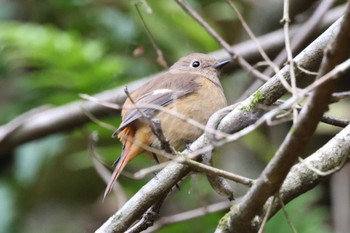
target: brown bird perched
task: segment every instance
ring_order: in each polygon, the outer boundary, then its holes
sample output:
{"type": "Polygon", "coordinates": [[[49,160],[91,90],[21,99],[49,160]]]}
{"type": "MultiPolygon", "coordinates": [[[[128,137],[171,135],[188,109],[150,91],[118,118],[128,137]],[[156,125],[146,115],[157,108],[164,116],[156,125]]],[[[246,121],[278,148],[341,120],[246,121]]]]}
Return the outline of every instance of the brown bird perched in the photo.
{"type": "Polygon", "coordinates": [[[122,122],[118,129],[114,132],[113,136],[117,135],[123,144],[123,150],[121,155],[115,163],[116,165],[115,169],[105,191],[105,196],[109,193],[118,177],[128,162],[139,154],[145,150],[139,145],[142,144],[160,149],[160,142],[154,134],[144,118],[146,116],[152,119],[159,119],[161,128],[170,145],[177,150],[182,150],[190,143],[197,139],[204,131],[168,113],[154,109],[149,105],[154,105],[161,106],[181,114],[200,123],[205,125],[212,114],[227,105],[223,90],[218,77],[220,69],[230,61],[219,62],[207,55],[198,53],[194,53],[182,58],[170,67],[168,71],[156,77],[149,82],[135,90],[125,102],[123,106],[122,114],[122,122]],[[138,106],[138,109],[134,107],[134,104],[138,106]]]}

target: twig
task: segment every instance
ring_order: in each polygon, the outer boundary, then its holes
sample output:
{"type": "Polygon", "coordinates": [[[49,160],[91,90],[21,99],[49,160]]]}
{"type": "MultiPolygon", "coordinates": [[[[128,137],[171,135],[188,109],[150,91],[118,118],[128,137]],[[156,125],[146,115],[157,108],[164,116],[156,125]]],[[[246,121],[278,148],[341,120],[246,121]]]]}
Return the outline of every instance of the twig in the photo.
{"type": "Polygon", "coordinates": [[[247,32],[250,37],[255,43],[257,47],[259,52],[263,58],[266,62],[271,68],[278,76],[279,77],[282,84],[289,92],[292,92],[292,89],[289,84],[282,75],[279,75],[279,71],[280,71],[279,67],[273,62],[271,60],[262,48],[259,42],[256,38],[254,34],[242,16],[239,11],[236,7],[231,0],[226,0],[226,1],[235,12],[244,28],[247,32]]]}
{"type": "Polygon", "coordinates": [[[226,0],[226,1],[233,10],[234,10],[246,32],[247,32],[250,38],[254,41],[259,52],[265,61],[275,72],[276,73],[278,73],[279,69],[278,66],[275,65],[266,53],[262,47],[260,43],[257,39],[253,32],[235,5],[231,0],[226,0]]]}
{"type": "Polygon", "coordinates": [[[182,0],[176,0],[177,3],[194,19],[216,40],[230,56],[232,60],[236,61],[239,64],[246,70],[252,74],[256,77],[262,80],[266,81],[270,78],[261,73],[261,72],[255,69],[243,58],[235,53],[227,42],[223,40],[223,38],[219,36],[219,35],[201,16],[182,0]]]}
{"type": "Polygon", "coordinates": [[[167,68],[168,68],[168,66],[163,54],[162,50],[158,47],[153,36],[146,23],[142,15],[137,3],[134,4],[134,5],[141,20],[143,26],[150,41],[152,45],[156,52],[157,56],[157,61],[162,67],[167,68]]]}
{"type": "MultiPolygon", "coordinates": [[[[303,43],[312,36],[312,34],[316,31],[319,26],[320,21],[324,18],[324,16],[326,13],[336,1],[337,0],[325,0],[320,2],[320,3],[314,11],[314,12],[310,18],[304,23],[303,24],[292,37],[292,41],[290,43],[290,49],[292,53],[297,52],[300,48],[303,43]]],[[[275,58],[274,62],[278,65],[282,65],[288,57],[288,54],[284,51],[283,51],[275,58]]]]}
{"type": "Polygon", "coordinates": [[[186,165],[190,165],[193,168],[199,171],[203,172],[207,174],[223,177],[236,182],[247,186],[251,186],[253,184],[254,180],[238,175],[213,167],[194,161],[195,160],[184,159],[183,161],[179,160],[179,162],[181,162],[186,165]]]}
{"type": "Polygon", "coordinates": [[[275,195],[274,197],[273,195],[271,203],[268,204],[267,210],[264,217],[259,229],[258,233],[263,233],[266,223],[269,218],[272,208],[272,204],[275,199],[275,195]]]}
{"type": "Polygon", "coordinates": [[[305,166],[309,169],[316,173],[319,176],[327,176],[332,174],[340,170],[345,164],[348,158],[346,157],[344,157],[340,164],[331,169],[326,171],[322,171],[314,167],[309,164],[305,163],[304,158],[303,160],[300,156],[298,159],[301,164],[305,166]]]}
{"type": "Polygon", "coordinates": [[[89,137],[88,150],[93,163],[94,167],[96,171],[99,175],[104,181],[107,184],[110,177],[111,177],[111,173],[103,166],[103,163],[98,154],[96,150],[96,143],[98,140],[98,133],[95,131],[91,133],[89,137]]]}
{"type": "MultiPolygon", "coordinates": [[[[304,42],[309,39],[315,31],[319,28],[320,22],[325,18],[324,16],[327,11],[337,0],[326,0],[321,2],[314,12],[312,16],[301,26],[296,30],[294,30],[293,37],[291,44],[291,49],[292,53],[299,51],[304,42]]],[[[273,62],[278,66],[282,66],[284,62],[285,62],[287,58],[287,54],[285,50],[282,50],[276,57],[273,62]]],[[[240,99],[245,98],[258,88],[261,84],[260,80],[256,80],[245,92],[240,99]]],[[[305,69],[297,64],[298,68],[304,72],[310,74],[310,69],[305,69]]],[[[266,75],[272,75],[272,69],[268,68],[263,73],[266,75]]]]}
{"type": "MultiPolygon", "coordinates": [[[[229,181],[226,180],[222,177],[217,175],[213,175],[207,174],[207,179],[209,183],[216,193],[217,193],[221,196],[228,198],[230,201],[234,200],[234,194],[232,188],[228,182],[229,181]]],[[[212,151],[210,151],[202,155],[202,163],[207,165],[209,166],[213,166],[212,157],[212,151]]]]}
{"type": "Polygon", "coordinates": [[[139,221],[132,227],[126,231],[124,232],[127,233],[138,233],[142,231],[147,229],[154,224],[154,222],[159,216],[159,212],[162,205],[164,201],[168,194],[168,192],[167,192],[160,197],[157,202],[150,207],[143,215],[140,221],[139,221]]]}
{"type": "Polygon", "coordinates": [[[152,228],[148,229],[145,233],[149,233],[154,232],[158,230],[167,225],[174,224],[180,222],[186,221],[206,215],[211,213],[215,213],[221,211],[226,210],[230,207],[231,203],[227,201],[222,201],[224,202],[221,202],[202,207],[184,212],[177,214],[176,214],[169,216],[161,217],[152,228]]]}
{"type": "Polygon", "coordinates": [[[162,149],[167,153],[175,155],[177,153],[176,152],[171,146],[167,138],[165,137],[161,128],[160,122],[150,118],[150,116],[146,116],[144,112],[137,106],[132,98],[129,93],[127,87],[125,87],[125,90],[124,90],[128,98],[135,107],[139,112],[147,123],[151,129],[152,132],[157,138],[160,142],[161,146],[161,150],[162,149]]]}
{"type": "Polygon", "coordinates": [[[297,231],[295,227],[294,226],[294,225],[289,217],[288,213],[285,208],[284,202],[282,200],[279,191],[277,195],[278,196],[278,200],[281,206],[283,212],[287,220],[288,224],[293,232],[293,233],[297,233],[297,231]]]}
{"type": "Polygon", "coordinates": [[[327,73],[321,76],[311,84],[305,88],[304,87],[303,92],[307,93],[312,91],[318,87],[319,86],[324,84],[326,82],[331,80],[329,79],[335,79],[346,73],[349,70],[350,66],[350,58],[338,64],[335,64],[335,67],[327,73]]]}
{"type": "MultiPolygon", "coordinates": [[[[111,175],[110,171],[105,166],[109,166],[103,162],[100,157],[96,149],[96,144],[98,140],[98,133],[95,131],[90,134],[89,138],[88,149],[93,165],[94,168],[99,175],[106,184],[108,184],[109,178],[110,180],[111,175]]],[[[118,192],[118,199],[121,203],[125,203],[127,199],[124,191],[122,186],[117,182],[113,187],[113,189],[117,194],[118,192]]]]}
{"type": "MultiPolygon", "coordinates": [[[[299,117],[295,125],[290,131],[275,155],[264,170],[253,186],[243,198],[241,203],[233,210],[231,220],[230,228],[238,232],[252,232],[256,230],[255,227],[250,224],[255,215],[258,214],[268,198],[277,191],[287,175],[295,160],[303,150],[306,144],[314,132],[318,123],[326,109],[332,93],[335,79],[327,79],[328,80],[314,90],[305,107],[301,112],[299,117]]],[[[349,35],[350,31],[350,8],[348,6],[338,33],[326,51],[319,72],[318,78],[328,73],[337,65],[346,59],[350,51],[349,35]]],[[[315,85],[322,77],[309,86],[315,85]]],[[[308,87],[304,91],[311,91],[308,87]]]]}
{"type": "MultiPolygon", "coordinates": [[[[111,231],[122,232],[125,230],[156,201],[156,197],[173,186],[184,176],[191,170],[188,166],[176,163],[171,163],[159,172],[156,180],[155,178],[150,181],[140,190],[116,213],[101,227],[99,232],[113,232],[111,231]]],[[[247,114],[248,111],[253,111],[256,105],[265,104],[269,105],[276,101],[285,92],[284,88],[280,86],[278,79],[273,78],[257,91],[258,95],[254,96],[254,94],[250,100],[243,101],[239,108],[235,108],[232,112],[221,121],[218,128],[226,133],[234,131],[239,127],[245,127],[240,122],[242,115],[247,114]]],[[[307,69],[317,66],[319,62],[318,56],[330,39],[339,28],[339,22],[337,22],[325,32],[314,42],[305,49],[303,53],[302,53],[295,58],[296,61],[304,64],[307,69]]],[[[202,136],[189,146],[192,152],[208,146],[211,142],[202,136]]],[[[250,119],[247,124],[251,123],[253,119],[250,119]]],[[[281,71],[285,71],[284,67],[281,71]]]]}
{"type": "Polygon", "coordinates": [[[209,145],[205,147],[192,151],[188,151],[180,154],[178,153],[176,154],[180,156],[174,156],[166,151],[162,150],[146,145],[135,139],[131,137],[126,137],[126,139],[131,141],[146,150],[150,152],[164,157],[170,160],[189,166],[193,169],[210,175],[215,175],[223,177],[233,181],[247,186],[251,186],[254,180],[238,175],[201,163],[194,160],[200,155],[209,151],[213,150],[213,146],[209,145]]]}
{"type": "MultiPolygon", "coordinates": [[[[286,204],[298,196],[310,190],[319,184],[324,178],[307,167],[311,167],[315,168],[319,171],[328,171],[333,169],[343,163],[344,159],[348,161],[350,152],[350,126],[347,126],[329,141],[314,153],[305,159],[302,164],[301,162],[293,166],[280,189],[280,194],[282,201],[286,204]]],[[[281,206],[279,202],[275,200],[273,203],[273,207],[269,218],[271,218],[276,212],[280,210],[281,206]]],[[[264,212],[266,212],[271,203],[271,197],[268,202],[265,203],[264,208],[264,212]]]]}
{"type": "MultiPolygon", "coordinates": [[[[298,95],[297,90],[295,73],[294,68],[294,63],[291,46],[289,31],[289,25],[291,21],[289,15],[289,0],[284,0],[283,17],[281,21],[282,22],[284,23],[284,27],[285,43],[285,47],[287,55],[287,59],[289,66],[289,71],[291,83],[291,91],[293,95],[298,95]]],[[[293,123],[295,124],[297,120],[298,115],[298,111],[296,110],[294,105],[292,106],[293,116],[293,123]]]]}
{"type": "Polygon", "coordinates": [[[163,162],[159,164],[158,164],[145,168],[139,170],[133,174],[133,178],[136,179],[141,179],[145,177],[147,175],[151,173],[153,173],[162,169],[170,163],[172,161],[166,161],[168,162],[163,162]]]}
{"type": "Polygon", "coordinates": [[[300,65],[297,63],[296,62],[296,67],[303,72],[308,75],[317,76],[318,74],[319,73],[315,72],[308,70],[304,68],[300,65]]]}
{"type": "Polygon", "coordinates": [[[93,122],[100,126],[101,127],[109,130],[113,132],[113,131],[117,130],[115,129],[117,128],[112,125],[106,123],[102,121],[97,118],[87,110],[83,107],[82,106],[82,110],[87,117],[93,122]]]}
{"type": "Polygon", "coordinates": [[[348,124],[349,126],[350,121],[348,120],[336,118],[330,116],[324,115],[323,115],[321,119],[321,122],[334,126],[340,127],[343,128],[347,126],[348,124]]]}
{"type": "MultiPolygon", "coordinates": [[[[134,104],[138,106],[133,106],[127,108],[125,107],[123,108],[127,109],[134,109],[138,108],[140,109],[147,108],[151,108],[160,111],[164,112],[179,119],[180,120],[185,122],[202,130],[211,134],[214,134],[218,136],[216,137],[223,137],[223,138],[228,136],[229,135],[225,133],[215,129],[209,128],[199,122],[185,116],[177,111],[171,110],[165,107],[153,104],[141,104],[143,105],[134,104]]],[[[120,105],[98,99],[92,96],[85,94],[80,94],[81,98],[109,108],[119,110],[121,109],[120,105]]]]}
{"type": "MultiPolygon", "coordinates": [[[[58,107],[37,113],[31,118],[21,119],[20,125],[15,132],[8,134],[2,133],[7,131],[6,125],[0,126],[0,135],[6,135],[3,141],[0,141],[0,156],[6,156],[10,155],[9,151],[13,150],[17,146],[29,141],[44,137],[48,135],[60,132],[66,132],[82,126],[90,121],[81,110],[81,105],[85,108],[97,118],[105,117],[116,114],[115,110],[111,109],[107,109],[99,104],[79,101],[74,101],[58,107]]],[[[273,32],[258,38],[267,54],[274,54],[276,50],[281,48],[283,43],[283,38],[280,30],[273,32]]],[[[126,98],[122,87],[113,89],[102,92],[93,97],[97,99],[118,104],[120,109],[126,98]]],[[[259,59],[259,54],[256,50],[252,41],[246,41],[234,46],[234,50],[251,62],[253,62],[259,59]]],[[[322,29],[327,27],[337,18],[343,13],[343,6],[341,6],[331,11],[321,20],[322,29]]],[[[129,83],[128,86],[130,90],[140,86],[148,81],[152,77],[144,77],[143,79],[129,83]]],[[[220,60],[227,59],[227,54],[222,50],[210,53],[220,60]]],[[[231,72],[239,67],[234,65],[229,67],[231,72]]],[[[305,61],[299,63],[304,65],[305,61]]],[[[153,77],[158,74],[154,74],[153,77]]]]}
{"type": "Polygon", "coordinates": [[[127,203],[125,203],[121,209],[107,220],[95,233],[119,232],[123,232],[128,229],[131,224],[135,221],[146,211],[155,203],[158,201],[159,196],[167,192],[180,180],[186,175],[190,172],[190,168],[177,163],[171,163],[166,167],[158,173],[157,177],[148,182],[147,185],[143,186],[127,203]]]}
{"type": "MultiPolygon", "coordinates": [[[[343,128],[347,126],[350,122],[350,121],[345,119],[341,119],[329,116],[325,114],[324,114],[321,119],[320,121],[326,124],[343,128]]],[[[290,113],[289,112],[288,110],[285,114],[282,114],[278,116],[278,118],[281,118],[286,116],[290,113]]],[[[286,101],[280,100],[276,101],[277,104],[281,104],[285,102],[286,101]]],[[[301,112],[302,106],[296,106],[296,109],[301,112]]],[[[285,119],[283,122],[283,120],[278,122],[278,123],[285,122],[289,121],[289,119],[285,119]]],[[[270,125],[274,125],[276,124],[272,124],[270,125]]],[[[275,117],[277,118],[277,116],[275,117]]]]}
{"type": "Polygon", "coordinates": [[[349,98],[350,96],[350,91],[343,91],[345,92],[340,92],[334,93],[333,92],[331,101],[334,102],[338,102],[338,101],[343,99],[345,98],[349,98]]]}
{"type": "Polygon", "coordinates": [[[338,77],[350,69],[350,58],[344,62],[340,64],[333,69],[328,73],[318,79],[300,92],[297,96],[293,96],[278,107],[266,113],[254,123],[236,133],[233,134],[221,140],[216,142],[215,146],[219,146],[232,141],[235,141],[253,131],[265,122],[267,122],[274,118],[278,114],[283,110],[288,109],[300,100],[307,96],[309,92],[311,92],[316,89],[320,86],[326,84],[326,82],[335,80],[338,77]]]}

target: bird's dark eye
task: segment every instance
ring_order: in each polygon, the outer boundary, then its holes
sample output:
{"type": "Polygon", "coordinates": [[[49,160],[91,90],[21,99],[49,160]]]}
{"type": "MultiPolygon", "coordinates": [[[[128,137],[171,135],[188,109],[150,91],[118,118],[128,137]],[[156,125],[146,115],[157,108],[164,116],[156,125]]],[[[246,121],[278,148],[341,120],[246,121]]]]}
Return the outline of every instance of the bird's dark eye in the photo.
{"type": "Polygon", "coordinates": [[[196,68],[200,66],[200,62],[198,61],[193,61],[191,65],[192,67],[196,68]]]}

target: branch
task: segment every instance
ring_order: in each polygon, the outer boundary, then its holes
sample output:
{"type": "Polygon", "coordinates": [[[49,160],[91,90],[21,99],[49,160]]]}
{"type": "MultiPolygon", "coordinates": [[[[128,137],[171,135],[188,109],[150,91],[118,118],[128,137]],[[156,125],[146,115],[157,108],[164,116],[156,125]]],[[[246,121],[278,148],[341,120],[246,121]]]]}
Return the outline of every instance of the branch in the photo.
{"type": "Polygon", "coordinates": [[[156,137],[159,141],[161,145],[161,149],[165,151],[167,153],[174,155],[176,154],[176,151],[171,146],[168,139],[165,136],[161,128],[161,125],[159,120],[154,120],[150,117],[145,115],[145,113],[139,108],[142,106],[137,106],[131,96],[127,88],[127,86],[124,90],[125,93],[132,104],[142,116],[143,118],[151,129],[152,132],[156,137]]]}
{"type": "MultiPolygon", "coordinates": [[[[65,105],[41,111],[21,119],[13,124],[11,122],[6,125],[0,127],[0,156],[6,156],[10,154],[9,152],[15,149],[18,145],[50,135],[55,133],[66,132],[82,126],[91,121],[82,110],[82,107],[96,117],[100,118],[112,115],[117,115],[117,111],[106,108],[97,103],[79,101],[75,101],[65,105]]],[[[273,55],[283,47],[283,31],[278,30],[258,38],[262,47],[268,54],[273,55]]],[[[254,41],[245,41],[231,48],[251,63],[258,61],[260,57],[259,53],[255,47],[254,41]]],[[[111,102],[122,105],[126,98],[123,87],[119,87],[95,95],[94,97],[107,102],[111,102]]],[[[322,22],[322,30],[327,27],[337,18],[342,14],[341,8],[328,13],[322,22]]],[[[150,79],[158,75],[156,74],[127,84],[129,89],[133,90],[145,83],[150,79]]],[[[227,53],[221,50],[212,53],[213,56],[221,60],[228,59],[227,53]]],[[[240,67],[234,65],[229,67],[231,72],[240,67]]]]}
{"type": "MultiPolygon", "coordinates": [[[[172,162],[157,175],[158,176],[150,181],[140,190],[116,213],[96,232],[123,232],[135,221],[156,201],[158,196],[170,189],[182,178],[190,171],[190,167],[172,162]]],[[[227,133],[235,132],[242,128],[256,121],[257,116],[255,113],[261,111],[258,107],[262,104],[271,104],[276,101],[279,97],[285,93],[285,91],[277,76],[271,79],[254,94],[253,96],[242,102],[222,120],[217,128],[227,133]]],[[[335,33],[339,28],[340,22],[338,21],[332,25],[332,26],[295,58],[295,61],[301,64],[305,64],[304,68],[309,69],[316,67],[320,62],[323,50],[335,33]]],[[[210,138],[203,135],[192,144],[189,149],[194,152],[198,151],[212,144],[210,138]]],[[[290,69],[286,67],[282,69],[280,74],[287,78],[290,69]]],[[[303,77],[303,73],[296,72],[296,79],[303,77]]],[[[183,154],[190,154],[187,150],[183,154]]],[[[210,119],[211,123],[216,120],[210,119]]]]}
{"type": "Polygon", "coordinates": [[[213,213],[229,209],[230,205],[231,205],[229,201],[225,201],[221,202],[202,207],[184,212],[170,216],[167,216],[160,218],[154,226],[148,229],[145,233],[150,233],[160,229],[164,226],[171,224],[174,224],[180,222],[186,221],[206,215],[210,213],[213,213]]]}
{"type": "MultiPolygon", "coordinates": [[[[255,232],[259,223],[253,222],[256,215],[259,215],[268,198],[278,191],[281,185],[293,164],[302,151],[313,134],[319,121],[326,110],[335,84],[335,79],[329,79],[313,91],[305,107],[301,112],[299,118],[272,159],[269,163],[253,186],[243,198],[241,203],[232,211],[229,223],[229,229],[233,232],[255,232]]],[[[318,78],[320,78],[325,74],[332,70],[335,66],[345,60],[350,52],[350,9],[347,8],[344,18],[341,23],[340,29],[331,46],[326,51],[319,72],[318,78]]]]}
{"type": "MultiPolygon", "coordinates": [[[[327,143],[318,150],[303,161],[293,166],[282,185],[280,191],[281,198],[284,203],[287,203],[302,194],[312,189],[322,181],[325,178],[309,167],[314,168],[325,173],[336,168],[342,164],[344,165],[344,161],[349,160],[350,150],[350,124],[340,132],[327,143]]],[[[279,203],[274,201],[270,218],[280,209],[279,203]]],[[[264,212],[266,211],[269,205],[270,205],[271,199],[264,205],[264,212]]]]}
{"type": "Polygon", "coordinates": [[[211,35],[213,39],[215,39],[222,48],[230,55],[230,59],[231,59],[236,62],[243,68],[248,72],[252,74],[256,77],[262,80],[266,81],[270,78],[259,71],[255,69],[240,55],[237,54],[231,47],[213,28],[195,11],[187,4],[182,0],[175,0],[178,4],[185,11],[196,21],[211,35]]]}
{"type": "Polygon", "coordinates": [[[180,180],[190,172],[190,167],[179,164],[175,162],[171,163],[157,174],[157,176],[150,181],[137,192],[128,202],[124,204],[122,208],[112,216],[96,231],[96,233],[119,232],[124,232],[144,213],[155,203],[158,201],[159,197],[168,192],[171,188],[175,186],[179,180],[180,180]]]}

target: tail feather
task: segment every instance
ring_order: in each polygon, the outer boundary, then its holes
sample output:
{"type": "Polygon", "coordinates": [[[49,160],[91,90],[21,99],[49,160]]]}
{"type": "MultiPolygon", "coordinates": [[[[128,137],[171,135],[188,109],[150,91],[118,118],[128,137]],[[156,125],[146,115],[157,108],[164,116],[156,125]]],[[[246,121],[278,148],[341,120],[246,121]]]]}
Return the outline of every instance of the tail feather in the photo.
{"type": "Polygon", "coordinates": [[[118,160],[114,163],[115,167],[114,171],[109,181],[104,194],[104,200],[106,197],[111,191],[117,179],[129,161],[133,159],[136,156],[144,150],[136,143],[134,143],[134,139],[142,142],[144,141],[134,137],[135,135],[135,131],[132,127],[128,127],[118,134],[118,136],[123,143],[123,151],[121,155],[118,160]]]}
{"type": "Polygon", "coordinates": [[[117,179],[126,165],[129,160],[130,160],[128,154],[128,148],[125,148],[120,157],[116,162],[116,167],[109,181],[104,193],[104,200],[106,197],[111,191],[117,179]]]}

